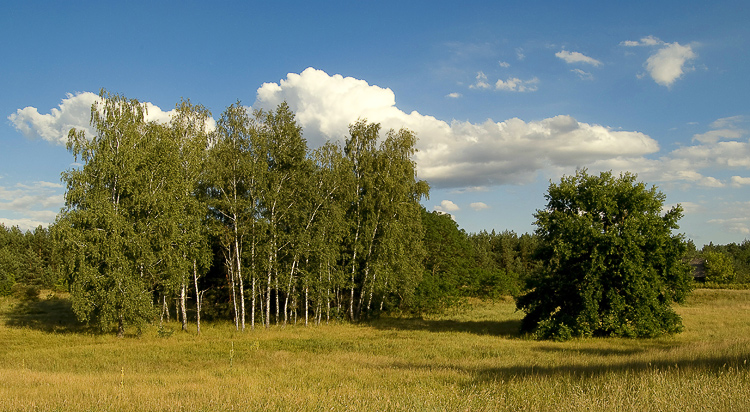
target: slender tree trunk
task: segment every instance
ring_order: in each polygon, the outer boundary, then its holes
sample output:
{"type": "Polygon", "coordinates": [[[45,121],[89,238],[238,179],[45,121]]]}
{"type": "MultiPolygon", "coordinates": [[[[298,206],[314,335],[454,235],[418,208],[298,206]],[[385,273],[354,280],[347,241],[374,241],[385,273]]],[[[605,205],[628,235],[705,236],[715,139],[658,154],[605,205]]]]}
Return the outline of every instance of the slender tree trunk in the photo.
{"type": "Polygon", "coordinates": [[[162,313],[161,312],[160,324],[163,320],[164,314],[166,314],[167,322],[169,322],[169,311],[167,302],[166,295],[162,295],[163,298],[162,313]]]}
{"type": "Polygon", "coordinates": [[[308,298],[309,288],[307,282],[305,282],[305,326],[308,326],[308,318],[309,308],[308,306],[309,302],[308,298]]]}
{"type": "Polygon", "coordinates": [[[256,296],[257,298],[256,289],[256,277],[254,271],[253,272],[251,281],[252,285],[252,296],[251,319],[251,330],[254,330],[255,324],[256,304],[256,296]]]}
{"type": "MultiPolygon", "coordinates": [[[[383,311],[384,303],[386,296],[387,295],[383,294],[382,297],[380,305],[380,309],[381,313],[383,311]]],[[[387,289],[388,279],[386,277],[384,289],[388,290],[387,289]]]]}
{"type": "Polygon", "coordinates": [[[241,268],[241,248],[238,230],[237,225],[238,216],[235,215],[234,234],[236,269],[237,277],[239,282],[240,302],[241,311],[240,318],[241,329],[244,333],[245,327],[245,306],[244,289],[244,285],[241,268]]]}
{"type": "MultiPolygon", "coordinates": [[[[365,296],[365,286],[368,282],[368,279],[371,267],[372,255],[373,247],[380,223],[380,212],[378,212],[375,219],[375,223],[372,234],[369,240],[368,249],[367,254],[365,258],[365,270],[363,278],[359,302],[357,308],[357,316],[359,317],[361,313],[362,306],[365,296]]],[[[370,283],[370,290],[374,289],[375,273],[373,270],[373,279],[370,283]]]]}
{"type": "MultiPolygon", "coordinates": [[[[294,275],[295,270],[298,259],[296,256],[293,260],[289,278],[288,286],[287,291],[292,291],[292,286],[294,275]]],[[[290,293],[285,294],[284,309],[284,324],[287,324],[288,318],[287,311],[290,293]]]]}
{"type": "Polygon", "coordinates": [[[235,279],[234,259],[230,258],[229,262],[230,266],[229,276],[230,280],[231,294],[230,298],[232,302],[234,310],[234,321],[236,330],[240,329],[239,328],[239,321],[237,304],[236,300],[235,279]]]}
{"type": "Polygon", "coordinates": [[[376,273],[373,273],[373,281],[371,285],[368,301],[366,309],[368,313],[369,312],[371,308],[371,304],[373,299],[375,285],[376,277],[376,273]]]}
{"type": "MultiPolygon", "coordinates": [[[[268,265],[267,276],[266,304],[265,317],[265,325],[267,329],[270,328],[270,312],[271,296],[272,278],[273,268],[272,270],[273,260],[273,252],[269,251],[268,265]]],[[[275,243],[274,241],[272,247],[276,248],[275,247],[275,243]]]]}
{"type": "Polygon", "coordinates": [[[201,331],[200,327],[201,305],[202,304],[201,300],[201,294],[198,287],[197,264],[196,259],[193,259],[193,277],[195,290],[196,304],[196,314],[197,334],[200,335],[201,331]]]}
{"type": "Polygon", "coordinates": [[[251,322],[251,330],[254,330],[255,326],[256,300],[257,295],[256,292],[256,275],[255,252],[255,244],[256,240],[255,225],[255,218],[253,218],[252,223],[251,254],[251,272],[252,294],[251,322]]]}
{"type": "Polygon", "coordinates": [[[182,330],[187,332],[187,321],[186,298],[186,284],[183,282],[180,287],[180,306],[182,321],[182,330]]]}
{"type": "Polygon", "coordinates": [[[279,294],[280,292],[279,285],[279,281],[278,270],[274,270],[275,292],[275,322],[278,327],[280,320],[280,298],[279,294]]]}

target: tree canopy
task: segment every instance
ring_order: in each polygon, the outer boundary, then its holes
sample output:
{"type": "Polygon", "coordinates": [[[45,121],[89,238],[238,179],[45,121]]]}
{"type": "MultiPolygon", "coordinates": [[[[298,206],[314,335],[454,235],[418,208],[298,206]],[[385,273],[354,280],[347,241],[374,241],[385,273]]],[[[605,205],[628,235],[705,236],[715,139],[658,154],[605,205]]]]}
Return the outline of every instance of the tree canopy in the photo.
{"type": "Polygon", "coordinates": [[[589,175],[585,169],[572,176],[563,177],[559,184],[550,184],[546,197],[548,206],[535,214],[539,245],[537,257],[543,265],[542,270],[528,279],[526,293],[517,298],[517,307],[526,312],[521,329],[540,338],[568,339],[572,337],[601,336],[650,337],[681,330],[681,320],[671,307],[672,302],[683,302],[691,288],[688,265],[682,260],[687,247],[682,235],[672,233],[682,215],[682,208],[678,205],[663,213],[665,195],[655,188],[636,181],[636,176],[628,173],[616,177],[610,172],[603,172],[599,176],[589,175]]]}
{"type": "MultiPolygon", "coordinates": [[[[293,113],[285,102],[272,111],[252,111],[238,102],[225,109],[212,132],[205,130],[209,111],[186,100],[178,104],[169,124],[146,121],[146,104],[102,91],[99,101],[91,108],[92,137],[71,129],[68,147],[80,164],[62,174],[67,185],[66,204],[55,225],[55,233],[66,253],[63,265],[68,276],[74,310],[79,319],[107,329],[115,325],[121,337],[127,325],[139,325],[154,318],[159,306],[168,317],[169,301],[176,296],[177,315],[186,330],[188,284],[193,283],[196,313],[199,320],[203,293],[210,292],[214,310],[232,315],[236,328],[244,330],[248,311],[252,328],[258,315],[265,327],[297,320],[297,315],[317,320],[341,317],[357,320],[383,310],[409,304],[423,273],[422,225],[419,200],[428,193],[427,183],[417,180],[414,160],[416,136],[406,129],[380,134],[380,125],[361,120],[351,126],[345,147],[330,142],[311,153],[293,113]],[[201,276],[210,270],[210,280],[201,276]]],[[[12,283],[11,275],[3,276],[3,285],[12,283]]]]}

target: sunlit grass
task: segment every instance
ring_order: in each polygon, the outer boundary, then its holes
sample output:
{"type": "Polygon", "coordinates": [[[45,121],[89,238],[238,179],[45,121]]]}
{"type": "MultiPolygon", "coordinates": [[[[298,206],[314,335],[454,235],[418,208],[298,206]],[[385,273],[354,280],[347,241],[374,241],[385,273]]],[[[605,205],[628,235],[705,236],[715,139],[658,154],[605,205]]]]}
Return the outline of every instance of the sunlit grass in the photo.
{"type": "Polygon", "coordinates": [[[229,323],[202,324],[202,336],[180,332],[177,324],[166,325],[178,331],[167,337],[160,337],[156,326],[147,327],[141,335],[122,339],[97,333],[70,322],[66,299],[44,299],[29,304],[0,299],[0,410],[485,410],[750,410],[750,291],[697,290],[686,305],[677,307],[685,325],[685,332],[675,336],[646,340],[618,339],[584,339],[561,343],[532,341],[517,335],[521,314],[514,311],[513,301],[473,302],[466,308],[443,315],[423,318],[384,318],[365,324],[338,323],[311,327],[295,325],[237,333],[229,323]]]}

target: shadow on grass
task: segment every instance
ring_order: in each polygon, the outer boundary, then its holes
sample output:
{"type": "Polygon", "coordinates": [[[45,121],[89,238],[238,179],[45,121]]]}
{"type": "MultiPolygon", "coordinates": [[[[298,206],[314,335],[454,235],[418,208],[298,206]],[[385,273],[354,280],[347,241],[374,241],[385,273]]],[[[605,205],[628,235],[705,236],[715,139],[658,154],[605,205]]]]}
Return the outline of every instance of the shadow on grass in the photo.
{"type": "MultiPolygon", "coordinates": [[[[627,352],[620,355],[623,359],[618,359],[618,354],[600,362],[585,361],[586,355],[582,353],[581,360],[584,364],[571,363],[562,365],[548,366],[537,364],[482,368],[463,368],[450,365],[451,370],[459,369],[469,375],[474,375],[470,385],[481,383],[494,383],[504,381],[533,379],[588,379],[611,375],[618,376],[627,376],[631,374],[651,373],[660,374],[682,374],[690,372],[718,376],[729,372],[742,373],[746,374],[750,373],[750,348],[736,354],[712,355],[706,355],[696,358],[690,355],[665,359],[653,359],[637,360],[629,359],[627,352]]],[[[421,369],[434,371],[437,365],[431,364],[397,363],[393,366],[403,369],[421,369]]]]}
{"type": "Polygon", "coordinates": [[[615,359],[614,361],[583,365],[569,365],[549,366],[539,365],[486,368],[473,371],[476,376],[476,380],[480,382],[493,382],[503,380],[531,378],[539,378],[574,377],[587,378],[598,377],[612,374],[619,375],[630,373],[683,373],[689,371],[719,375],[731,370],[749,372],[750,366],[747,362],[750,358],[750,351],[741,355],[708,356],[697,359],[693,358],[677,359],[625,361],[620,363],[615,359]]]}
{"type": "Polygon", "coordinates": [[[635,354],[642,353],[648,350],[648,349],[642,347],[634,348],[566,348],[555,346],[545,347],[547,346],[536,349],[542,352],[547,352],[558,353],[562,355],[571,355],[610,357],[634,355],[635,354]]]}
{"type": "Polygon", "coordinates": [[[46,299],[22,301],[14,305],[4,313],[5,323],[7,327],[22,328],[28,328],[50,333],[76,333],[87,332],[90,328],[85,325],[78,322],[72,308],[71,302],[67,299],[54,297],[46,299]]]}
{"type": "Polygon", "coordinates": [[[438,332],[442,333],[449,332],[456,332],[487,336],[495,336],[507,338],[518,338],[521,336],[519,332],[521,321],[517,320],[493,321],[466,321],[444,320],[425,320],[421,318],[388,318],[375,320],[369,323],[374,328],[382,330],[397,330],[438,332]]]}

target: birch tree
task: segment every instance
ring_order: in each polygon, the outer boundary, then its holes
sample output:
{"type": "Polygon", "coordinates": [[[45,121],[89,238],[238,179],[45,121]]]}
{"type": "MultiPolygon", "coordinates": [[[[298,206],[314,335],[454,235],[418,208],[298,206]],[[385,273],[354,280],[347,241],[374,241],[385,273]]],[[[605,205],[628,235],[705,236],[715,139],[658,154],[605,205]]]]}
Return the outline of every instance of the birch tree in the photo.
{"type": "Polygon", "coordinates": [[[151,152],[148,127],[144,119],[145,107],[136,100],[130,100],[118,95],[112,95],[102,90],[99,101],[92,106],[91,123],[97,134],[86,137],[83,131],[71,130],[67,146],[81,166],[64,172],[63,179],[66,183],[65,207],[55,225],[73,256],[67,268],[71,281],[71,293],[73,309],[80,321],[97,323],[104,330],[116,323],[118,337],[124,336],[126,324],[139,326],[152,316],[152,294],[155,279],[148,277],[148,272],[156,263],[149,244],[149,236],[144,232],[155,215],[148,207],[152,199],[149,191],[160,184],[156,181],[150,186],[143,186],[144,172],[154,166],[154,159],[148,157],[151,152]]]}
{"type": "Polygon", "coordinates": [[[253,167],[255,161],[252,157],[253,141],[253,134],[257,132],[254,122],[247,110],[241,103],[237,102],[226,109],[217,123],[217,129],[212,135],[212,147],[209,154],[206,170],[206,188],[208,205],[217,223],[214,227],[214,232],[220,242],[228,279],[236,329],[245,330],[245,305],[243,267],[243,249],[245,238],[250,232],[257,214],[254,200],[257,194],[258,170],[253,167]]]}
{"type": "Polygon", "coordinates": [[[300,235],[305,226],[304,211],[307,202],[302,193],[302,189],[307,184],[306,178],[311,172],[311,163],[306,159],[307,151],[306,141],[303,139],[301,127],[297,125],[294,115],[286,103],[282,103],[273,111],[258,114],[261,118],[266,170],[263,193],[261,197],[261,206],[266,223],[267,237],[265,326],[270,328],[271,302],[272,290],[275,294],[276,322],[279,322],[281,306],[280,295],[284,291],[284,323],[288,321],[287,317],[289,300],[295,280],[301,251],[300,235]],[[282,266],[280,259],[282,253],[287,253],[286,265],[282,266]],[[289,275],[280,280],[282,271],[289,275]]]}

